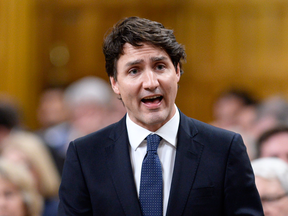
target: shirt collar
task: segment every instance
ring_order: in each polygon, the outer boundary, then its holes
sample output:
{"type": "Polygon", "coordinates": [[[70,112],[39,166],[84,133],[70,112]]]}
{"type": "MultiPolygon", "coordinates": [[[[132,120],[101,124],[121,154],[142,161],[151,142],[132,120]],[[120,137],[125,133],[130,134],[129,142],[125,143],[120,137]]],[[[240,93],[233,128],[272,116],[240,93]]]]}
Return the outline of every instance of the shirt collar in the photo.
{"type": "Polygon", "coordinates": [[[165,124],[155,132],[152,132],[138,125],[132,121],[127,112],[126,119],[126,123],[129,141],[131,146],[133,150],[137,150],[137,149],[142,142],[149,134],[154,133],[160,136],[165,140],[176,148],[178,128],[179,127],[180,117],[178,109],[176,105],[174,105],[176,109],[176,111],[173,117],[165,124]]]}

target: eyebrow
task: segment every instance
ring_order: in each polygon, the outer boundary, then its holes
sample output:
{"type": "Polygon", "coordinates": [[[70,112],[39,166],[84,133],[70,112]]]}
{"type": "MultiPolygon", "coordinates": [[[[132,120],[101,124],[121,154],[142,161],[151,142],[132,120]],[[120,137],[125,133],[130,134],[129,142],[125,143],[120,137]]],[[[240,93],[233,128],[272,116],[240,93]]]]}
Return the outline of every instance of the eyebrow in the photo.
{"type": "MultiPolygon", "coordinates": [[[[137,59],[137,60],[126,63],[125,66],[128,67],[142,63],[144,60],[140,59],[137,59]]],[[[165,56],[160,56],[158,57],[152,57],[150,60],[153,62],[161,61],[169,59],[165,56]]]]}
{"type": "Polygon", "coordinates": [[[169,59],[165,56],[161,56],[157,57],[152,57],[151,59],[153,62],[165,60],[169,59]]]}
{"type": "Polygon", "coordinates": [[[144,60],[140,59],[137,59],[137,60],[126,63],[125,66],[128,67],[138,64],[142,63],[144,60]]]}

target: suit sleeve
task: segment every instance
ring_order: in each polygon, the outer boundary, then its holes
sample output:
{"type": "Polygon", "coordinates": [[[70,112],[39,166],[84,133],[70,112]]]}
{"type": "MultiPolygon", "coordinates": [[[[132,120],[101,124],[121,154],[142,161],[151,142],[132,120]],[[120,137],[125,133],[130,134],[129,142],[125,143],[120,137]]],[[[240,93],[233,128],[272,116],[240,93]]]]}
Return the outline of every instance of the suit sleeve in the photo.
{"type": "Polygon", "coordinates": [[[60,202],[58,210],[58,216],[92,216],[92,210],[90,198],[88,190],[85,181],[82,171],[81,165],[77,153],[77,149],[74,143],[75,142],[71,142],[67,151],[67,154],[63,170],[62,176],[62,180],[59,191],[60,202]]]}
{"type": "Polygon", "coordinates": [[[233,215],[250,216],[260,216],[264,215],[259,195],[255,185],[255,180],[251,165],[246,150],[245,146],[240,135],[236,134],[233,139],[230,148],[227,163],[225,178],[225,211],[227,216],[233,215]]]}

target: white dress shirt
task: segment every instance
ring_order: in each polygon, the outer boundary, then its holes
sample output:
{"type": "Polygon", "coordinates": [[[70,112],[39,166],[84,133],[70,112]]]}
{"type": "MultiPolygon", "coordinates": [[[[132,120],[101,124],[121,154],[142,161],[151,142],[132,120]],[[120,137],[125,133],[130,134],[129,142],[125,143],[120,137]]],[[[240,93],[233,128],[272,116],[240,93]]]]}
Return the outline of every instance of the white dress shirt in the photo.
{"type": "Polygon", "coordinates": [[[176,111],[173,117],[164,125],[155,132],[152,132],[138,125],[131,120],[128,114],[127,115],[126,121],[128,136],[130,144],[130,155],[133,173],[138,195],[139,196],[141,173],[142,163],[147,151],[147,142],[145,139],[149,134],[154,133],[162,137],[162,139],[159,145],[157,152],[162,165],[163,187],[163,215],[166,215],[167,208],[170,191],[173,172],[176,153],[177,137],[178,130],[180,118],[178,109],[175,104],[176,111]]]}

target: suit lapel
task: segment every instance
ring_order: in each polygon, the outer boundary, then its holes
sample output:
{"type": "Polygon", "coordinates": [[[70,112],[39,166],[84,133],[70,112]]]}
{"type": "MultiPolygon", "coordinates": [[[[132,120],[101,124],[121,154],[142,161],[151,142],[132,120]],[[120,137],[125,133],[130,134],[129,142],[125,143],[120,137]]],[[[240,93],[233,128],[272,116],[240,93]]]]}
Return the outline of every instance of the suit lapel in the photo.
{"type": "Polygon", "coordinates": [[[190,119],[180,112],[180,123],[178,133],[177,149],[175,162],[170,193],[168,206],[167,211],[167,216],[175,216],[182,215],[194,181],[196,174],[198,166],[202,153],[204,147],[202,144],[198,143],[193,140],[197,133],[197,128],[193,124],[189,123],[190,119]]]}
{"type": "Polygon", "coordinates": [[[116,124],[115,129],[111,133],[109,138],[111,143],[106,149],[106,156],[108,168],[110,173],[119,199],[124,211],[126,215],[136,216],[141,215],[141,208],[139,202],[131,166],[129,150],[129,143],[125,120],[125,116],[120,122],[116,124]]]}

